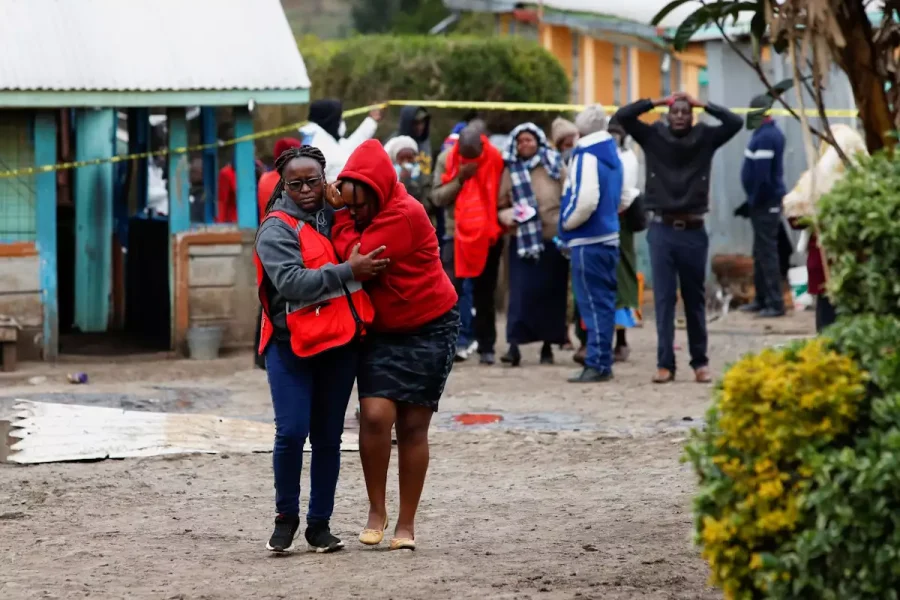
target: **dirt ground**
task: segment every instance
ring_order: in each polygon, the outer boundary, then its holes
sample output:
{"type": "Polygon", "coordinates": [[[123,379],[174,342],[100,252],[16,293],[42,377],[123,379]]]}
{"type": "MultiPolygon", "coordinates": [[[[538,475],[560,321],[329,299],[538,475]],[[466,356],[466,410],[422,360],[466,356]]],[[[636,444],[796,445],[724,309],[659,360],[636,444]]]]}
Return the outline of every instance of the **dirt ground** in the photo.
{"type": "MultiPolygon", "coordinates": [[[[0,597],[11,600],[36,598],[221,599],[266,598],[349,598],[648,599],[709,599],[722,597],[706,585],[707,570],[691,540],[693,475],[679,460],[687,429],[700,424],[712,389],[690,382],[684,331],[678,331],[679,383],[659,387],[648,383],[655,364],[655,336],[651,324],[630,334],[631,362],[617,366],[613,383],[583,387],[567,385],[564,378],[575,368],[567,352],[557,352],[557,366],[537,367],[537,348],[529,348],[520,370],[463,364],[455,368],[433,430],[432,461],[417,528],[419,550],[412,554],[362,548],[355,540],[366,516],[365,491],[357,454],[345,453],[332,529],[347,542],[347,551],[333,555],[298,554],[283,558],[270,557],[263,548],[272,524],[273,496],[269,455],[188,456],[32,466],[0,465],[0,597]],[[505,417],[499,424],[474,428],[457,424],[452,417],[461,412],[495,412],[505,417]]],[[[0,380],[0,396],[126,407],[137,410],[200,412],[255,419],[272,419],[264,372],[250,369],[249,352],[211,362],[118,360],[46,367],[34,364],[0,380]],[[85,370],[91,378],[90,385],[74,387],[64,382],[65,371],[85,370]]],[[[813,334],[812,314],[800,313],[768,325],[734,313],[710,325],[710,354],[715,372],[746,352],[813,334]]],[[[396,489],[396,466],[389,487],[396,489]]]]}

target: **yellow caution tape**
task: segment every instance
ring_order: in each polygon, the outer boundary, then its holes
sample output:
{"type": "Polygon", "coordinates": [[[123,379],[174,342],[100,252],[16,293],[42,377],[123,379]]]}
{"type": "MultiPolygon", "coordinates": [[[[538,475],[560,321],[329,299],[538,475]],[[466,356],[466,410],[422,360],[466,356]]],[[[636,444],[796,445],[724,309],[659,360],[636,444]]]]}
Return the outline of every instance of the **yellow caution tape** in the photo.
{"type": "MultiPolygon", "coordinates": [[[[3,171],[0,171],[0,179],[29,176],[92,166],[165,156],[171,154],[179,155],[211,149],[232,146],[236,144],[296,131],[309,122],[301,121],[220,142],[131,154],[81,161],[75,161],[3,171]]],[[[454,101],[393,100],[386,102],[348,110],[342,116],[346,118],[367,114],[373,110],[390,106],[405,106],[412,105],[427,108],[508,111],[555,112],[577,112],[583,110],[586,106],[578,104],[454,101]]],[[[834,118],[855,118],[859,112],[855,110],[843,109],[841,110],[826,110],[826,116],[834,118]]],[[[773,108],[766,113],[773,116],[792,116],[786,109],[777,109],[773,108]]],[[[731,111],[738,114],[747,114],[755,109],[737,108],[731,111]]],[[[809,117],[819,117],[818,110],[808,109],[805,114],[809,117]]],[[[608,112],[613,113],[619,107],[613,106],[604,106],[608,112]]],[[[665,107],[657,107],[655,112],[664,112],[669,110],[665,107]]]]}

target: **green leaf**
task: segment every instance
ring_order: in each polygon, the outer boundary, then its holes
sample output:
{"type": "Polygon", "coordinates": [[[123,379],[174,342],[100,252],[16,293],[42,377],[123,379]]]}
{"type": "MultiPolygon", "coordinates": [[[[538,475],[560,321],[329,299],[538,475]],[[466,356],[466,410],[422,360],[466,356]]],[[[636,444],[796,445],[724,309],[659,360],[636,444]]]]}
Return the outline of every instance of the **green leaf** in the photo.
{"type": "Polygon", "coordinates": [[[767,25],[765,12],[763,10],[757,9],[751,21],[750,30],[751,30],[751,34],[757,41],[761,41],[765,34],[767,25]]]}
{"type": "Polygon", "coordinates": [[[793,78],[786,78],[779,82],[774,85],[771,92],[775,92],[775,97],[779,96],[793,87],[794,83],[793,78]]]}
{"type": "Polygon", "coordinates": [[[678,27],[673,37],[672,42],[673,47],[679,51],[683,50],[687,45],[694,34],[701,28],[714,20],[714,13],[708,6],[703,6],[697,10],[686,18],[678,27]]]}
{"type": "Polygon", "coordinates": [[[651,20],[651,25],[657,26],[673,11],[686,3],[696,1],[694,0],[674,0],[662,8],[651,20]]]}

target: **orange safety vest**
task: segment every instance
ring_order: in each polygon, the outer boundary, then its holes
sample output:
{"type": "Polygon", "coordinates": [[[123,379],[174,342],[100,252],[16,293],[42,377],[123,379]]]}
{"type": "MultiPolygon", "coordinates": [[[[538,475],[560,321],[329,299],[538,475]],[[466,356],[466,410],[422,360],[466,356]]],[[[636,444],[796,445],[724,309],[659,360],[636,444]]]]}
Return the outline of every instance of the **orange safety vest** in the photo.
{"type": "MultiPolygon", "coordinates": [[[[359,282],[350,281],[340,290],[322,295],[314,300],[300,304],[288,302],[286,308],[286,322],[292,349],[297,357],[306,358],[348,344],[356,338],[365,334],[365,327],[373,322],[374,310],[371,301],[359,282]]],[[[273,211],[265,218],[278,218],[297,232],[301,256],[305,268],[318,269],[326,265],[339,263],[336,253],[330,240],[314,228],[282,211],[273,211]]],[[[269,315],[269,303],[263,283],[267,276],[259,257],[254,253],[259,298],[263,308],[259,349],[259,355],[264,352],[274,332],[274,328],[269,315]]]]}

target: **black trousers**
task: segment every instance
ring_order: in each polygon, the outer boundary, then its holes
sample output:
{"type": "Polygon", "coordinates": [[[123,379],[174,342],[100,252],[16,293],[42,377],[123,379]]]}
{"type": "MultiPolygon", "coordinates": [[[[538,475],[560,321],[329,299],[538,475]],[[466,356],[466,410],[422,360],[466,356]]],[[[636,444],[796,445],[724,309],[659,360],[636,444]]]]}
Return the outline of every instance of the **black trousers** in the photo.
{"type": "Polygon", "coordinates": [[[704,227],[680,230],[664,223],[650,222],[647,239],[650,251],[657,336],[657,368],[676,372],[676,358],[674,349],[676,308],[679,288],[684,307],[691,361],[690,366],[696,370],[709,364],[707,353],[708,339],[706,316],[705,280],[708,259],[709,239],[704,227]]]}
{"type": "Polygon", "coordinates": [[[816,322],[816,332],[819,333],[824,329],[834,323],[836,319],[836,310],[825,293],[816,296],[815,318],[816,322]]]}
{"type": "Polygon", "coordinates": [[[756,292],[756,302],[763,308],[780,311],[784,310],[782,287],[781,264],[779,248],[779,235],[782,227],[781,210],[780,206],[750,207],[750,215],[753,233],[754,284],[756,292]]]}
{"type": "MultiPolygon", "coordinates": [[[[475,311],[473,322],[473,333],[475,339],[478,343],[479,353],[494,353],[497,338],[496,325],[496,291],[498,282],[500,262],[503,254],[504,244],[504,239],[502,238],[490,248],[485,268],[479,277],[473,279],[473,304],[475,311]]],[[[455,277],[454,258],[455,253],[453,240],[449,240],[444,243],[442,254],[442,261],[445,271],[451,279],[458,294],[462,294],[463,279],[455,277]]]]}

